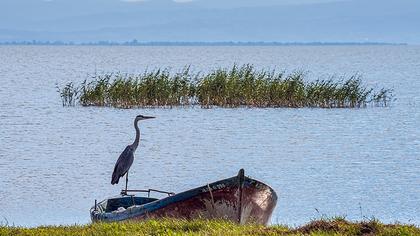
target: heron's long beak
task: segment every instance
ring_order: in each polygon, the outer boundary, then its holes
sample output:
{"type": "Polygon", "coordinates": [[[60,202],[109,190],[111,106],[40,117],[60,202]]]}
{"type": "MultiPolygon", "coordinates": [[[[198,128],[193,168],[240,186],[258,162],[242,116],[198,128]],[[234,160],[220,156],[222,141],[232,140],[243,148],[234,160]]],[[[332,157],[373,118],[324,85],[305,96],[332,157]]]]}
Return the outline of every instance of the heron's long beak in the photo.
{"type": "Polygon", "coordinates": [[[151,119],[156,117],[150,116],[143,116],[143,119],[151,119]]]}

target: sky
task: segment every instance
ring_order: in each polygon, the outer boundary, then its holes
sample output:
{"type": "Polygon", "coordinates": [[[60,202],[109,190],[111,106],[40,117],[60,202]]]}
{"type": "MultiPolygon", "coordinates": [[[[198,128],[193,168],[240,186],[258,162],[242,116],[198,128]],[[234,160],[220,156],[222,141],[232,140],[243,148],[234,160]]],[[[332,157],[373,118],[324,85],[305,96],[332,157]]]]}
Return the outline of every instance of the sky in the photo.
{"type": "Polygon", "coordinates": [[[0,0],[0,42],[25,40],[90,42],[95,41],[130,41],[134,39],[145,42],[154,41],[170,41],[174,42],[185,41],[203,41],[207,42],[222,41],[328,42],[380,42],[420,44],[420,31],[418,25],[420,21],[420,0],[415,0],[0,0]]]}

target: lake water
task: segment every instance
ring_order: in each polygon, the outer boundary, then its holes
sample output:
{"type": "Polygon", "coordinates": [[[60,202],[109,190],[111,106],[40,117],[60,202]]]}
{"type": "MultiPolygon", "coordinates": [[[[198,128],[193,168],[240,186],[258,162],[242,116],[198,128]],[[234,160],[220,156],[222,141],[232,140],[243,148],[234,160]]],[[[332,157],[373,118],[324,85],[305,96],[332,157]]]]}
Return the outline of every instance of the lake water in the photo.
{"type": "Polygon", "coordinates": [[[0,46],[0,224],[35,226],[43,224],[59,224],[90,223],[89,210],[95,200],[118,194],[123,185],[111,186],[110,181],[114,164],[120,153],[134,139],[133,118],[138,114],[152,115],[158,118],[141,122],[142,140],[130,173],[130,186],[134,188],[155,188],[178,192],[237,174],[239,168],[245,168],[246,174],[270,184],[278,192],[279,200],[272,218],[272,223],[298,225],[323,216],[345,216],[353,221],[374,217],[386,222],[420,223],[420,46],[333,46],[247,47],[180,47],[0,46]],[[70,81],[82,81],[95,72],[142,72],[147,68],[169,67],[176,71],[188,64],[196,71],[204,71],[221,66],[230,66],[234,64],[251,63],[260,68],[274,68],[292,71],[297,69],[309,71],[308,78],[330,75],[350,75],[360,72],[368,86],[393,88],[397,99],[388,108],[342,109],[211,109],[189,108],[163,109],[132,109],[128,110],[107,108],[62,107],[55,84],[62,85],[70,81]]]}

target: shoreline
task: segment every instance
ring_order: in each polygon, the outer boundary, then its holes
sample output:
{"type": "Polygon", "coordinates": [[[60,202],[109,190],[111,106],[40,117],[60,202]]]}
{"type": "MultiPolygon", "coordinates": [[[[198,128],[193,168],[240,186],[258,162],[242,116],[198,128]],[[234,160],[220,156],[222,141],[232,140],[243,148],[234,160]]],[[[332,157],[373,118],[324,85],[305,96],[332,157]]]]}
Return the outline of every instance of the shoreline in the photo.
{"type": "Polygon", "coordinates": [[[315,220],[301,226],[296,227],[292,227],[284,225],[273,225],[265,226],[249,224],[250,225],[239,225],[231,222],[220,220],[193,220],[189,221],[185,220],[167,219],[151,220],[135,222],[98,223],[82,225],[60,226],[41,226],[30,228],[17,226],[0,226],[0,235],[101,235],[131,234],[144,235],[215,235],[305,235],[309,234],[314,235],[414,235],[420,235],[420,227],[415,225],[402,224],[398,223],[392,224],[384,224],[375,219],[367,221],[349,221],[340,217],[335,218],[315,220]]]}

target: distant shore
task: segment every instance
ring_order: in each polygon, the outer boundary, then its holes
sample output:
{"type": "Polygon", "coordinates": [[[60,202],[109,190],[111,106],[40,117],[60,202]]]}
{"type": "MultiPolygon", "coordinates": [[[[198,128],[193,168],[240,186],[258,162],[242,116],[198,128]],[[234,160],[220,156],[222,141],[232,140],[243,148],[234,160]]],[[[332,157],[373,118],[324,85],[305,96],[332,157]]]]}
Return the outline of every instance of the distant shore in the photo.
{"type": "Polygon", "coordinates": [[[186,41],[158,41],[146,42],[135,40],[123,42],[113,41],[106,41],[84,42],[60,41],[46,41],[31,40],[27,41],[14,41],[0,42],[0,45],[48,45],[55,46],[53,45],[62,46],[361,46],[365,45],[369,46],[380,45],[392,45],[394,46],[409,45],[405,43],[372,42],[275,42],[277,41],[269,42],[265,41],[257,42],[235,41],[225,41],[213,42],[193,41],[190,42],[186,41]]]}

